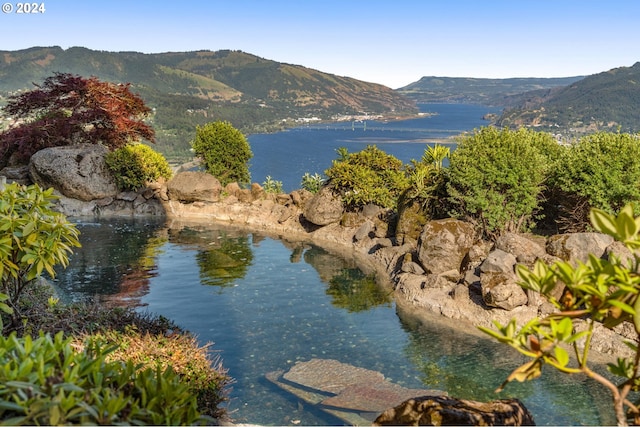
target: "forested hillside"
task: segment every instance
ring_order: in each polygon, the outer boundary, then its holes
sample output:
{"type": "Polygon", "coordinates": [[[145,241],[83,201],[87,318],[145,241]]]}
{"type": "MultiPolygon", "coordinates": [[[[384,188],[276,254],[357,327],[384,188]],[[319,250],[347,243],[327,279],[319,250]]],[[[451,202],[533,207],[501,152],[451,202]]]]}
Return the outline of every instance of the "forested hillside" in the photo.
{"type": "Polygon", "coordinates": [[[402,94],[421,103],[440,102],[446,102],[480,104],[496,106],[503,106],[514,101],[511,97],[520,95],[526,92],[551,89],[566,86],[583,78],[582,76],[562,78],[515,78],[499,79],[477,78],[431,77],[423,77],[418,81],[396,90],[402,94]]]}
{"type": "Polygon", "coordinates": [[[195,126],[216,120],[227,120],[246,133],[279,129],[313,117],[326,120],[339,115],[377,114],[402,116],[417,113],[415,103],[386,86],[329,74],[297,65],[280,63],[239,51],[207,51],[149,54],[133,52],[105,52],[76,47],[65,50],[59,47],[35,47],[19,51],[0,51],[0,97],[5,97],[18,90],[30,89],[55,72],[70,73],[87,77],[94,76],[106,81],[131,83],[133,91],[139,93],[154,112],[151,118],[157,133],[157,148],[169,156],[187,155],[190,141],[195,133],[195,126]]]}
{"type": "Polygon", "coordinates": [[[506,110],[497,125],[510,127],[531,126],[538,129],[577,135],[602,130],[607,131],[640,132],[640,61],[631,67],[621,67],[587,77],[566,87],[546,92],[535,93],[506,110]]]}

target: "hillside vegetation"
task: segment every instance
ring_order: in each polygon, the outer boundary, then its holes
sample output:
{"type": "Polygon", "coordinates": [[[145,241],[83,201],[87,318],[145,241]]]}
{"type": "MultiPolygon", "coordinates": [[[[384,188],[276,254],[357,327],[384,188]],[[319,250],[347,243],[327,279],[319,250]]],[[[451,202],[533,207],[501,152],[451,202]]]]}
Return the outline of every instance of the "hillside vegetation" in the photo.
{"type": "Polygon", "coordinates": [[[565,87],[543,92],[532,93],[506,110],[496,124],[503,126],[516,127],[523,126],[534,127],[538,129],[571,135],[580,135],[600,131],[620,131],[633,133],[640,131],[640,116],[638,112],[640,105],[640,61],[631,67],[622,67],[586,77],[565,87]]]}
{"type": "Polygon", "coordinates": [[[567,86],[583,78],[582,76],[562,78],[513,78],[503,79],[471,78],[431,77],[423,77],[418,81],[396,90],[400,93],[420,103],[436,103],[441,102],[479,104],[497,106],[504,106],[515,102],[524,92],[539,91],[546,91],[550,89],[567,86]]]}
{"type": "Polygon", "coordinates": [[[0,51],[0,105],[7,95],[16,91],[33,89],[33,83],[39,83],[55,72],[70,73],[87,77],[95,76],[105,81],[131,83],[133,91],[139,94],[154,112],[151,118],[157,137],[157,148],[170,157],[188,155],[189,142],[195,134],[195,127],[216,120],[228,121],[246,133],[281,129],[314,117],[325,120],[341,115],[363,115],[407,116],[418,112],[414,102],[385,86],[320,72],[302,66],[280,63],[239,51],[226,50],[148,54],[133,52],[105,52],[76,47],[65,50],[59,47],[36,47],[18,51],[0,51]]]}

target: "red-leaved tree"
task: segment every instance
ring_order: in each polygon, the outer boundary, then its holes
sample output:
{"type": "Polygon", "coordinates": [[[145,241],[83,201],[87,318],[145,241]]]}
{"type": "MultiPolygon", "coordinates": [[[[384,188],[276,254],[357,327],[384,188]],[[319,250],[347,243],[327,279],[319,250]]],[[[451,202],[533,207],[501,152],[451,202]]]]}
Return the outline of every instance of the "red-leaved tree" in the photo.
{"type": "Polygon", "coordinates": [[[44,148],[82,143],[100,143],[113,150],[134,141],[147,140],[155,143],[154,129],[142,120],[152,111],[140,97],[130,91],[130,84],[118,84],[101,81],[95,77],[88,78],[64,73],[57,73],[45,79],[42,85],[36,85],[36,89],[10,97],[7,105],[3,108],[4,112],[15,119],[15,125],[0,134],[0,168],[11,162],[25,162],[36,152],[44,148]]]}

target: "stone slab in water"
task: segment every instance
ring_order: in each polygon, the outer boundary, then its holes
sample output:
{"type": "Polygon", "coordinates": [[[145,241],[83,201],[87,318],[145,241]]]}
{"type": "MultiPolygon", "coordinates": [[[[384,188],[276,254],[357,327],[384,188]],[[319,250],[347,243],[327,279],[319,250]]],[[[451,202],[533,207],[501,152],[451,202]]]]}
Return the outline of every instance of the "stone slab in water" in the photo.
{"type": "Polygon", "coordinates": [[[353,366],[330,359],[312,359],[307,362],[301,362],[296,364],[286,373],[282,377],[286,380],[307,387],[327,393],[338,394],[349,386],[357,384],[372,384],[384,381],[384,375],[379,372],[353,366]]]}
{"type": "Polygon", "coordinates": [[[420,396],[431,395],[443,395],[441,391],[418,389],[410,389],[385,381],[380,382],[358,384],[347,387],[338,395],[322,400],[322,405],[329,406],[358,411],[381,413],[385,410],[398,405],[406,400],[420,396]]]}

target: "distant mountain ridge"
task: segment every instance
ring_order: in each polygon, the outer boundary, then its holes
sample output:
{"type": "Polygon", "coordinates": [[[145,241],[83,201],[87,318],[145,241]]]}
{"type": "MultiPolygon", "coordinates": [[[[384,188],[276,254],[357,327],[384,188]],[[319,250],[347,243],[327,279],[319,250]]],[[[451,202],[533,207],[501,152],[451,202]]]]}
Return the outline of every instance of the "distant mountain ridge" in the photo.
{"type": "Polygon", "coordinates": [[[405,116],[417,113],[415,103],[402,95],[383,85],[325,73],[302,66],[280,63],[239,51],[225,50],[147,54],[135,52],[107,52],[78,47],[64,49],[57,47],[37,47],[16,51],[0,51],[0,96],[19,90],[29,89],[55,72],[94,76],[106,81],[131,83],[133,91],[139,93],[154,112],[153,122],[156,129],[159,148],[169,154],[185,153],[196,126],[215,120],[228,120],[244,132],[275,130],[283,127],[283,121],[315,117],[326,120],[338,115],[392,115],[405,116]]]}
{"type": "Polygon", "coordinates": [[[560,78],[511,78],[501,79],[479,78],[445,77],[426,76],[417,81],[396,90],[398,92],[420,103],[436,103],[440,102],[478,104],[497,106],[504,106],[508,103],[515,103],[517,98],[524,93],[533,91],[546,90],[554,88],[567,86],[584,78],[583,76],[560,78]]]}

